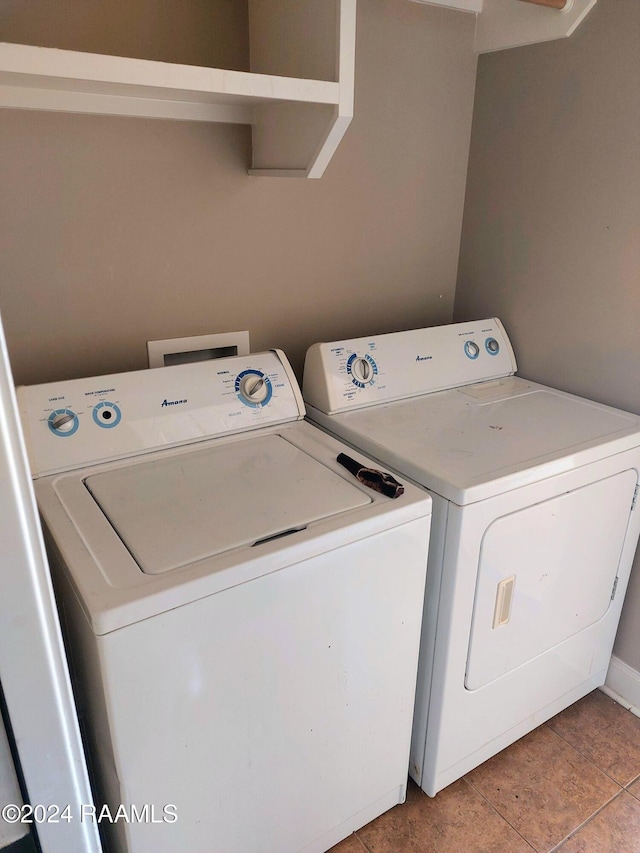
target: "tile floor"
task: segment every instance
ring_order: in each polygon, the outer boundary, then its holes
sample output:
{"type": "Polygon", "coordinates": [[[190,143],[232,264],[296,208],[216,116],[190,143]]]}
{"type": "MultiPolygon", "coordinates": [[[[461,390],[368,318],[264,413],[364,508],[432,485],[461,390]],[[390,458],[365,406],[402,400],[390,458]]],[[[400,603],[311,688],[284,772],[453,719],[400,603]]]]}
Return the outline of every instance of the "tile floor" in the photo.
{"type": "Polygon", "coordinates": [[[640,853],[640,719],[597,690],[430,799],[411,782],[406,802],[392,809],[332,849],[331,853],[533,853],[640,853]]]}

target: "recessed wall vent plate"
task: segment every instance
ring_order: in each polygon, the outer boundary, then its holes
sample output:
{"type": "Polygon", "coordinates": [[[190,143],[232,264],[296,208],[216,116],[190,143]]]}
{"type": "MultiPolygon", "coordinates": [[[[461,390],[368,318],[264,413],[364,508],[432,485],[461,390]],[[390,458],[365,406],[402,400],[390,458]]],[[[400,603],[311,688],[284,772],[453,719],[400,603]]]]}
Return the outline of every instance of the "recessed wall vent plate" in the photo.
{"type": "Polygon", "coordinates": [[[247,355],[249,351],[249,331],[234,332],[169,339],[147,342],[148,362],[150,368],[161,367],[238,355],[247,355]]]}

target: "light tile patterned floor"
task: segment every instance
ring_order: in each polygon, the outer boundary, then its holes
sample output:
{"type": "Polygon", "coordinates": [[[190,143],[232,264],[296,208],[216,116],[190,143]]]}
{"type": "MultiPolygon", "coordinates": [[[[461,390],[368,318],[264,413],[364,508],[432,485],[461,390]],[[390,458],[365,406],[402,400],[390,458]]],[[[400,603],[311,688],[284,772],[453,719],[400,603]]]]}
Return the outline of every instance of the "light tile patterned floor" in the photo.
{"type": "Polygon", "coordinates": [[[411,783],[406,802],[378,818],[332,849],[331,853],[533,853],[640,853],[640,719],[597,690],[439,793],[434,799],[426,796],[411,783]]]}

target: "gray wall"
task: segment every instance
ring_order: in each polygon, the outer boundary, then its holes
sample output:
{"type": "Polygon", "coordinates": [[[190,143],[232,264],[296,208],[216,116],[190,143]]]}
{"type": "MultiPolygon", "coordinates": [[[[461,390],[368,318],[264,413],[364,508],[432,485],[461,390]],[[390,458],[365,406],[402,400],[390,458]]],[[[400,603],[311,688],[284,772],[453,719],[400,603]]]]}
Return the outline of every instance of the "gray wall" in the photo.
{"type": "MultiPolygon", "coordinates": [[[[244,329],[250,330],[252,349],[281,346],[300,372],[305,350],[313,341],[448,322],[452,318],[476,70],[472,16],[400,0],[360,0],[358,11],[355,118],[324,177],[319,182],[248,177],[251,130],[245,127],[7,110],[0,115],[0,303],[16,382],[29,383],[145,367],[145,340],[244,329]]],[[[83,16],[98,14],[105,5],[77,0],[0,0],[0,39],[38,39],[51,45],[119,52],[117,20],[89,26],[83,16]],[[57,35],[55,14],[34,35],[33,14],[36,8],[54,10],[69,24],[57,35]],[[32,14],[12,17],[13,10],[28,7],[32,14]],[[98,44],[90,34],[102,30],[98,44]]],[[[199,37],[222,44],[220,65],[246,68],[246,40],[239,16],[228,16],[230,0],[215,0],[220,13],[209,28],[183,35],[200,62],[199,37]]],[[[168,39],[138,26],[142,56],[164,59],[168,39]]],[[[138,7],[165,11],[176,4],[161,0],[135,0],[138,7]]],[[[125,0],[114,5],[125,23],[132,18],[125,0]]],[[[189,7],[210,7],[211,0],[189,0],[189,7]]]]}
{"type": "MultiPolygon", "coordinates": [[[[640,414],[640,76],[640,3],[636,0],[601,0],[571,39],[481,56],[479,63],[455,314],[457,320],[497,315],[503,320],[514,344],[521,375],[640,414]]],[[[614,653],[640,671],[640,565],[635,566],[614,653]]]]}

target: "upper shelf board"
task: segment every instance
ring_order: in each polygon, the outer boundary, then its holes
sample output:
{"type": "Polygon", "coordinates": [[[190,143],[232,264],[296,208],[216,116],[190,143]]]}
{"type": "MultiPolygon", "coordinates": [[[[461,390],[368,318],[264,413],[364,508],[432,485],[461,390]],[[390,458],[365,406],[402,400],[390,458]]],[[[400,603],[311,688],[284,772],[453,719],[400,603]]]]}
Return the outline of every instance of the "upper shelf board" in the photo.
{"type": "Polygon", "coordinates": [[[1,43],[0,48],[0,106],[52,110],[252,124],[254,106],[260,104],[291,102],[338,105],[340,96],[338,82],[281,77],[227,70],[16,44],[1,43]]]}
{"type": "MultiPolygon", "coordinates": [[[[353,116],[356,23],[356,0],[283,0],[259,0],[256,16],[265,24],[278,12],[278,21],[291,24],[303,35],[314,32],[314,22],[331,20],[331,33],[325,33],[336,47],[335,79],[330,80],[219,69],[18,44],[0,43],[0,107],[246,124],[252,126],[252,175],[320,178],[333,156],[353,116]]],[[[256,51],[267,68],[270,63],[264,60],[279,44],[274,37],[262,38],[258,26],[256,51]]],[[[316,28],[316,45],[323,43],[316,28]]]]}

